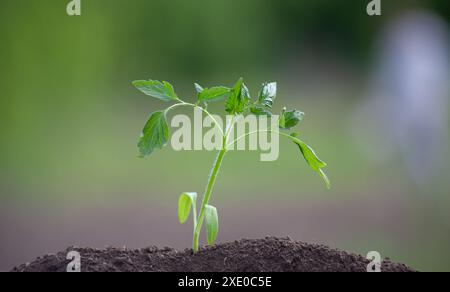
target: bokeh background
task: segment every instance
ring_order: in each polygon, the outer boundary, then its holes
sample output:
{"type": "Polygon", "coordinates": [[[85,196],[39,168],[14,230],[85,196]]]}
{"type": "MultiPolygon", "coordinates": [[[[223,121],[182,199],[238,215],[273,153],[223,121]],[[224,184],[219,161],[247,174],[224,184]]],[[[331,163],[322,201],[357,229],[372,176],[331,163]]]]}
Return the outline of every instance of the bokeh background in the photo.
{"type": "Polygon", "coordinates": [[[152,78],[171,81],[180,96],[194,97],[193,81],[208,86],[218,84],[231,85],[240,75],[245,78],[254,96],[262,81],[278,81],[279,93],[276,110],[285,105],[303,110],[307,115],[301,126],[302,135],[329,165],[327,171],[334,185],[328,192],[319,178],[308,168],[293,145],[287,141],[282,142],[280,159],[274,163],[259,162],[259,153],[234,152],[227,156],[215,189],[213,204],[218,207],[221,223],[219,242],[271,235],[324,244],[364,255],[372,250],[423,271],[450,271],[450,189],[448,185],[449,42],[450,2],[446,0],[406,1],[382,0],[383,17],[369,17],[366,13],[367,0],[132,0],[82,0],[82,17],[68,17],[65,11],[68,0],[17,0],[0,2],[0,270],[6,270],[45,254],[57,252],[71,245],[101,247],[108,245],[136,248],[152,245],[188,248],[191,242],[191,228],[177,224],[176,208],[178,196],[183,191],[203,191],[215,154],[208,152],[175,152],[167,148],[146,159],[138,159],[137,139],[149,113],[166,105],[140,93],[130,85],[131,80],[152,78]]]}

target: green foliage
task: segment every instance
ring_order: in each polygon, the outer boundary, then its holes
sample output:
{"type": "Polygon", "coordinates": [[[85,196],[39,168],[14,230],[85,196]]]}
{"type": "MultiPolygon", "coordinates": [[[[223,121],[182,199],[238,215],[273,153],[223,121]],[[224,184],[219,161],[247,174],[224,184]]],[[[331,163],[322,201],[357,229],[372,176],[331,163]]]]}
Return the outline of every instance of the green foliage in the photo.
{"type": "Polygon", "coordinates": [[[197,83],[195,83],[194,86],[195,89],[198,94],[202,92],[204,89],[202,86],[197,83]]]}
{"type": "Polygon", "coordinates": [[[169,138],[169,130],[164,111],[157,111],[152,114],[145,126],[138,144],[139,149],[142,157],[149,155],[153,152],[155,148],[162,148],[166,145],[169,138]]]}
{"type": "Polygon", "coordinates": [[[210,205],[205,205],[205,227],[207,239],[208,244],[210,245],[214,244],[218,234],[219,226],[217,209],[214,207],[210,205]]]}
{"type": "Polygon", "coordinates": [[[277,84],[276,82],[273,82],[269,83],[264,83],[259,94],[258,100],[258,104],[270,108],[272,108],[273,105],[277,94],[277,84]]]}
{"type": "Polygon", "coordinates": [[[250,101],[250,96],[249,91],[247,87],[244,83],[242,78],[240,78],[233,87],[231,93],[226,102],[225,109],[227,113],[232,114],[242,114],[246,110],[248,105],[250,101]]]}
{"type": "Polygon", "coordinates": [[[286,111],[286,109],[284,108],[281,115],[280,116],[279,122],[279,126],[281,129],[288,130],[296,126],[303,119],[304,115],[304,113],[300,111],[296,110],[286,111]]]}
{"type": "Polygon", "coordinates": [[[197,193],[193,192],[186,192],[182,194],[181,194],[179,198],[178,205],[178,216],[180,224],[184,224],[187,220],[190,214],[191,208],[192,206],[193,210],[193,214],[194,220],[195,222],[196,215],[196,211],[197,193]]]}
{"type": "Polygon", "coordinates": [[[272,113],[268,110],[262,107],[258,106],[254,106],[250,107],[250,112],[255,115],[258,116],[264,115],[268,116],[272,116],[272,113]]]}
{"type": "Polygon", "coordinates": [[[150,81],[141,80],[132,82],[134,86],[145,94],[159,99],[166,102],[173,101],[179,99],[174,90],[173,86],[169,83],[165,81],[161,82],[162,81],[148,80],[150,81]]]}
{"type": "MultiPolygon", "coordinates": [[[[172,101],[177,102],[163,111],[154,112],[146,124],[138,144],[141,156],[151,155],[155,149],[164,147],[169,139],[169,131],[166,116],[167,112],[178,106],[187,106],[199,108],[211,117],[205,106],[209,103],[225,99],[225,112],[235,116],[234,123],[240,116],[248,114],[259,116],[263,115],[272,116],[271,109],[274,104],[277,94],[277,83],[273,82],[263,84],[259,92],[257,99],[252,102],[251,94],[242,77],[232,87],[220,86],[205,88],[196,83],[194,85],[197,96],[197,103],[189,103],[178,98],[171,84],[164,82],[151,80],[147,81],[136,81],[132,84],[139,90],[146,94],[164,101],[172,101]],[[205,107],[198,105],[203,103],[205,107]]],[[[214,243],[218,234],[219,226],[217,209],[209,204],[210,199],[216,178],[228,146],[235,144],[244,137],[238,138],[228,145],[228,132],[223,130],[218,123],[213,121],[223,135],[223,149],[219,152],[218,157],[213,167],[201,205],[200,212],[197,216],[197,192],[187,192],[180,195],[178,202],[178,218],[180,223],[184,225],[193,209],[194,233],[193,248],[195,252],[199,250],[199,235],[201,231],[203,222],[205,223],[206,238],[209,245],[214,243]]],[[[311,147],[298,138],[298,134],[290,134],[270,129],[264,130],[290,138],[299,148],[301,153],[309,166],[322,177],[329,189],[330,181],[323,170],[327,165],[317,155],[311,147]]],[[[278,123],[280,131],[289,130],[298,125],[304,117],[304,113],[297,110],[288,110],[284,108],[279,118],[278,123]]],[[[233,129],[231,124],[229,129],[233,129]]]]}
{"type": "Polygon", "coordinates": [[[302,154],[309,166],[321,176],[325,183],[328,189],[330,189],[331,185],[330,186],[330,181],[327,176],[322,169],[326,167],[328,165],[320,159],[312,148],[304,142],[297,138],[298,134],[291,134],[292,141],[298,146],[302,154]]]}
{"type": "MultiPolygon", "coordinates": [[[[211,102],[223,100],[223,99],[228,98],[231,92],[231,89],[223,86],[218,86],[220,87],[216,87],[208,88],[204,89],[202,88],[198,95],[198,100],[201,102],[211,102]]],[[[197,88],[200,90],[201,87],[197,88]]]]}

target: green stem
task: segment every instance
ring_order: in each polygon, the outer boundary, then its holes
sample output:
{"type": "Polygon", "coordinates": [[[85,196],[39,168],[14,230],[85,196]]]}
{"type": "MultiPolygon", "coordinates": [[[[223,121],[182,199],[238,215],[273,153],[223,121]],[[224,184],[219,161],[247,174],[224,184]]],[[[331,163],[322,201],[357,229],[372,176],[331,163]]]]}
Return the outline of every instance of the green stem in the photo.
{"type": "Polygon", "coordinates": [[[239,137],[227,145],[227,148],[231,147],[239,141],[251,135],[261,133],[273,133],[292,139],[292,136],[286,133],[281,132],[271,129],[268,129],[264,130],[259,130],[247,133],[239,137]]]}
{"type": "Polygon", "coordinates": [[[200,212],[198,218],[194,207],[194,221],[193,244],[193,249],[196,253],[199,249],[199,237],[201,232],[203,221],[204,221],[206,205],[208,205],[218,173],[224,157],[227,151],[227,143],[229,132],[230,132],[235,121],[235,117],[233,117],[230,127],[225,133],[221,126],[218,122],[205,108],[201,107],[197,104],[187,103],[180,99],[176,100],[179,102],[167,108],[164,113],[166,115],[170,111],[178,107],[185,106],[189,106],[199,109],[211,118],[214,123],[215,127],[219,130],[223,137],[222,148],[218,154],[217,158],[213,166],[212,170],[205,193],[203,199],[200,212]]]}
{"type": "Polygon", "coordinates": [[[224,132],[221,126],[218,122],[206,109],[199,106],[200,105],[185,102],[181,100],[177,100],[180,102],[169,107],[165,110],[164,114],[167,115],[168,112],[177,107],[184,106],[188,106],[199,109],[211,118],[213,122],[215,127],[219,130],[222,135],[224,135],[224,132]]]}
{"type": "Polygon", "coordinates": [[[203,199],[200,212],[197,223],[195,227],[193,239],[193,248],[194,252],[198,252],[199,248],[199,239],[205,214],[206,205],[207,205],[210,199],[218,173],[219,171],[225,155],[227,151],[226,146],[226,137],[224,136],[223,144],[223,148],[219,152],[214,164],[212,170],[208,183],[203,199]]]}

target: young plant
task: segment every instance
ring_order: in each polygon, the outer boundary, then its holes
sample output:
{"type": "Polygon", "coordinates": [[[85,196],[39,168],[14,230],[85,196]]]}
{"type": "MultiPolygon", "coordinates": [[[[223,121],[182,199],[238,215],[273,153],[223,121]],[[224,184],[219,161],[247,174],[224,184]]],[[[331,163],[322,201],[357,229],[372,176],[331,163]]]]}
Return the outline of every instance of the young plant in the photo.
{"type": "Polygon", "coordinates": [[[252,100],[250,93],[242,78],[240,78],[233,87],[218,86],[216,87],[204,88],[198,84],[194,84],[197,94],[196,103],[191,103],[183,100],[176,94],[172,85],[166,81],[144,80],[134,81],[132,85],[145,94],[173,104],[163,110],[153,112],[144,128],[138,144],[139,149],[142,157],[152,154],[155,149],[164,147],[169,139],[169,129],[167,121],[168,112],[178,107],[184,106],[198,109],[211,118],[215,126],[222,135],[222,146],[213,165],[203,198],[200,207],[201,212],[197,213],[197,203],[198,195],[194,192],[185,192],[179,197],[178,206],[178,217],[181,224],[186,222],[192,210],[193,220],[193,249],[196,253],[199,248],[199,238],[204,222],[207,242],[210,246],[214,243],[217,237],[219,226],[217,209],[209,204],[216,179],[224,158],[229,149],[242,139],[260,132],[269,132],[280,135],[289,139],[297,146],[309,166],[322,177],[329,189],[330,182],[323,169],[327,164],[319,159],[314,150],[299,138],[299,134],[291,131],[303,118],[304,114],[300,111],[283,109],[279,118],[279,124],[276,130],[272,127],[267,129],[248,133],[231,141],[229,137],[236,122],[245,115],[263,115],[272,116],[271,110],[277,95],[277,83],[264,83],[256,99],[252,100]],[[207,109],[207,105],[212,102],[221,101],[225,99],[225,111],[234,117],[224,130],[218,122],[207,109]]]}

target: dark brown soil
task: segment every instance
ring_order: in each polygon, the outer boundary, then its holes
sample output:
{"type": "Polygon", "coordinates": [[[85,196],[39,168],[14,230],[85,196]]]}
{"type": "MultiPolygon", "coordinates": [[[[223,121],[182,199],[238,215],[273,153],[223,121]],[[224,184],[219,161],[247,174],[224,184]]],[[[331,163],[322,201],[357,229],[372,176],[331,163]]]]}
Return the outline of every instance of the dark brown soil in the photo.
{"type": "MultiPolygon", "coordinates": [[[[68,262],[65,257],[69,251],[78,251],[81,255],[81,271],[86,272],[366,272],[368,262],[364,257],[329,248],[325,246],[309,244],[283,239],[269,237],[261,240],[244,240],[203,248],[198,254],[193,254],[191,249],[180,252],[170,248],[159,249],[155,247],[135,250],[108,248],[103,250],[73,247],[54,255],[47,255],[33,262],[13,268],[13,272],[65,272],[68,262]]],[[[412,272],[413,270],[402,264],[393,263],[386,259],[382,265],[382,272],[412,272]]]]}

